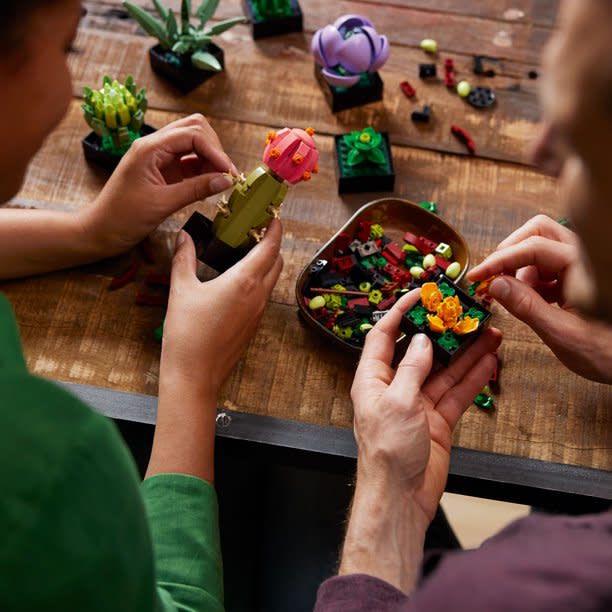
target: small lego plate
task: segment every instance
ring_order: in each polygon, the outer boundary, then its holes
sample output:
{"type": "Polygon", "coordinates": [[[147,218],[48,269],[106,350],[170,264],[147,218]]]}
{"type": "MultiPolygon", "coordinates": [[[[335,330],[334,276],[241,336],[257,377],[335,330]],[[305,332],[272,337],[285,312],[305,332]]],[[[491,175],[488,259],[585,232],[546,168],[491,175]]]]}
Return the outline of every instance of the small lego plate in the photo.
{"type": "Polygon", "coordinates": [[[465,240],[460,233],[440,218],[413,202],[397,198],[383,198],[364,205],[317,251],[311,261],[300,274],[296,282],[296,298],[300,313],[307,324],[325,337],[334,345],[356,354],[361,351],[366,333],[372,326],[397,299],[398,293],[436,279],[454,264],[455,272],[450,276],[456,283],[462,278],[469,265],[469,251],[465,240]],[[423,265],[426,256],[428,265],[423,265]]]}

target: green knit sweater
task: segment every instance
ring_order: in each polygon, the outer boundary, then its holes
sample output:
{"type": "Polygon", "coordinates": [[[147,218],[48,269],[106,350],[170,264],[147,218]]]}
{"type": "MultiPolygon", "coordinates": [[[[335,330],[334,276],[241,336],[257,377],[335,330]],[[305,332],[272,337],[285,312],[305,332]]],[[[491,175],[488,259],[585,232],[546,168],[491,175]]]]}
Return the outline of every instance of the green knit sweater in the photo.
{"type": "Polygon", "coordinates": [[[28,374],[11,308],[0,294],[0,575],[0,609],[12,612],[38,611],[81,612],[223,611],[223,586],[216,493],[209,483],[194,477],[177,474],[157,475],[140,483],[133,460],[112,423],[54,384],[28,374]]]}

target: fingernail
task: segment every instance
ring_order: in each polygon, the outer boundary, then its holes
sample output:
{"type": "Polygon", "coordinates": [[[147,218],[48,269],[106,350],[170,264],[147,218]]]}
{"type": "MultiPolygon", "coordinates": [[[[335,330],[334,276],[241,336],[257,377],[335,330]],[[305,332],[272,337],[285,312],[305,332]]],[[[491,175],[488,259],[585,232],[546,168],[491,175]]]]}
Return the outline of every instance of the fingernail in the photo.
{"type": "Polygon", "coordinates": [[[508,297],[511,290],[510,284],[506,279],[502,278],[498,278],[493,280],[488,290],[489,294],[494,298],[499,300],[503,300],[508,297]]]}
{"type": "Polygon", "coordinates": [[[212,179],[210,183],[210,187],[213,192],[219,192],[228,189],[232,184],[231,180],[227,176],[219,175],[212,179]]]}
{"type": "Polygon", "coordinates": [[[182,245],[186,238],[185,233],[182,229],[178,234],[176,239],[175,246],[175,252],[182,245]]]}
{"type": "Polygon", "coordinates": [[[417,350],[425,350],[428,346],[429,340],[425,334],[419,333],[414,336],[411,341],[411,347],[417,350]]]}

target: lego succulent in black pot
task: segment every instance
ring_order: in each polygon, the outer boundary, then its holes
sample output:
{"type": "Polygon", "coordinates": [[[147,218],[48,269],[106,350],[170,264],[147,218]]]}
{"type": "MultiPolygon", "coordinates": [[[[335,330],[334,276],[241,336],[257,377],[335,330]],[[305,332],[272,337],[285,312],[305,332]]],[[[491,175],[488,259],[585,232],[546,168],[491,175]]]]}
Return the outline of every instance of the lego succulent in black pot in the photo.
{"type": "Polygon", "coordinates": [[[301,32],[303,29],[303,18],[301,9],[297,0],[243,0],[243,4],[245,11],[251,22],[253,37],[255,39],[278,35],[291,32],[301,32]]]}
{"type": "Polygon", "coordinates": [[[191,21],[192,11],[191,0],[182,0],[179,21],[173,11],[164,7],[159,0],[152,0],[159,18],[130,2],[123,3],[129,13],[147,33],[158,39],[159,44],[150,49],[149,54],[151,65],[155,72],[168,80],[183,93],[187,93],[209,78],[222,71],[224,67],[224,51],[212,42],[213,37],[222,33],[236,25],[248,21],[243,17],[236,17],[219,22],[206,29],[206,25],[218,7],[219,0],[203,0],[194,15],[198,21],[198,25],[193,25],[191,21]]]}

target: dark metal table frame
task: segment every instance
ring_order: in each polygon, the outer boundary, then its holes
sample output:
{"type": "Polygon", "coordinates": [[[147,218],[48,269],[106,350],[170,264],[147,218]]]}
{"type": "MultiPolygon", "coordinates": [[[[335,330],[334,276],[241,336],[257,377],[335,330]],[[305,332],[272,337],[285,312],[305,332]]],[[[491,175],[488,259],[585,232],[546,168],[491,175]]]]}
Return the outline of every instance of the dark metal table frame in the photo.
{"type": "MultiPolygon", "coordinates": [[[[612,472],[538,460],[454,447],[452,452],[447,491],[461,494],[526,504],[551,511],[573,513],[597,512],[610,507],[612,496],[612,472]]],[[[320,471],[354,473],[357,454],[357,447],[351,430],[329,426],[318,426],[296,421],[225,410],[219,410],[230,418],[217,419],[217,449],[219,453],[264,457],[272,462],[291,465],[304,465],[320,471]]],[[[131,449],[141,470],[148,460],[156,416],[157,398],[145,395],[121,392],[79,384],[59,383],[98,411],[115,421],[131,449]]]]}

